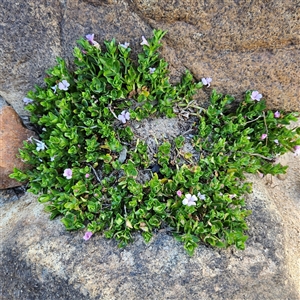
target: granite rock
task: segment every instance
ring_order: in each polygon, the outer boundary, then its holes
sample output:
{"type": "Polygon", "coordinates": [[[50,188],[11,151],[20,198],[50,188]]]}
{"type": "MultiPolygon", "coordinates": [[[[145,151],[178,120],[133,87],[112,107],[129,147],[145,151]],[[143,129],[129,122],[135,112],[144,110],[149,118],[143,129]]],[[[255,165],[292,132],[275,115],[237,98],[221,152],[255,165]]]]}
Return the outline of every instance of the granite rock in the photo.
{"type": "Polygon", "coordinates": [[[123,249],[118,249],[115,241],[105,239],[97,233],[88,241],[83,240],[84,232],[66,232],[59,219],[49,221],[49,215],[43,212],[43,205],[37,202],[36,196],[26,194],[19,199],[1,204],[1,245],[2,257],[1,262],[0,285],[4,299],[99,299],[107,300],[122,299],[167,299],[238,300],[245,299],[300,300],[300,240],[299,236],[300,228],[299,176],[300,167],[299,160],[291,153],[284,156],[281,160],[290,166],[287,178],[283,181],[271,176],[261,179],[257,176],[248,176],[253,183],[254,193],[247,197],[247,206],[254,212],[247,218],[249,227],[248,233],[249,237],[244,252],[231,247],[222,251],[201,244],[193,257],[189,257],[183,249],[183,245],[178,242],[164,230],[159,230],[150,243],[145,244],[140,235],[136,233],[134,242],[123,249]]]}
{"type": "Polygon", "coordinates": [[[23,141],[31,137],[36,135],[33,131],[29,130],[23,126],[21,120],[13,108],[9,106],[4,105],[0,110],[0,174],[0,189],[5,189],[23,185],[21,183],[13,179],[9,178],[9,174],[11,174],[14,167],[23,170],[29,167],[21,161],[16,155],[19,154],[19,150],[23,145],[23,141]]]}
{"type": "MultiPolygon", "coordinates": [[[[157,299],[218,299],[248,300],[265,299],[300,300],[300,246],[299,159],[290,154],[282,158],[290,167],[284,180],[268,176],[263,179],[251,176],[254,183],[254,193],[247,198],[247,205],[254,213],[248,218],[249,230],[246,251],[240,251],[233,248],[218,250],[201,244],[193,257],[188,257],[182,246],[163,230],[159,231],[149,244],[145,244],[138,233],[135,237],[135,242],[124,249],[118,249],[116,241],[103,239],[98,233],[87,242],[82,239],[84,232],[67,232],[58,218],[51,222],[34,195],[29,194],[19,197],[11,191],[10,201],[0,190],[1,228],[0,292],[4,299],[157,299]]],[[[15,2],[11,0],[1,0],[0,11],[2,18],[0,26],[0,95],[15,108],[18,114],[24,114],[22,98],[36,84],[42,84],[47,69],[54,65],[56,56],[64,56],[71,67],[72,50],[80,36],[95,32],[95,39],[101,43],[114,37],[121,42],[130,42],[134,53],[140,49],[141,35],[150,36],[153,28],[168,30],[163,43],[162,56],[169,62],[172,80],[177,82],[185,69],[190,69],[196,78],[213,77],[213,88],[224,93],[230,93],[240,99],[246,89],[257,89],[266,97],[269,107],[276,109],[300,110],[299,59],[299,6],[297,0],[279,1],[242,1],[236,0],[208,1],[185,0],[181,1],[135,0],[48,0],[15,2]]],[[[22,127],[20,121],[10,107],[3,109],[11,114],[9,120],[16,120],[18,134],[25,131],[27,135],[11,138],[5,137],[0,142],[12,140],[16,142],[10,155],[14,158],[21,141],[33,134],[22,127]]],[[[1,134],[12,134],[13,125],[4,130],[6,123],[1,121],[1,134]]],[[[1,162],[10,163],[6,155],[5,162],[0,152],[1,162]]],[[[199,97],[206,96],[204,91],[199,97]]]]}
{"type": "Polygon", "coordinates": [[[55,0],[27,1],[16,1],[4,0],[0,2],[0,13],[1,17],[0,32],[1,55],[0,66],[0,95],[16,110],[19,115],[26,114],[22,99],[30,89],[33,89],[35,84],[41,85],[45,76],[45,71],[54,65],[56,57],[62,55],[61,46],[63,37],[61,31],[63,24],[64,1],[55,0]]]}
{"type": "Polygon", "coordinates": [[[120,42],[130,42],[134,53],[140,49],[140,35],[150,36],[153,28],[167,29],[169,33],[165,36],[162,54],[169,63],[173,81],[178,81],[185,69],[190,69],[198,81],[203,77],[213,77],[213,87],[223,93],[231,93],[239,100],[247,89],[259,90],[267,100],[270,109],[300,110],[299,97],[300,93],[299,66],[300,45],[299,5],[297,0],[279,1],[267,1],[259,0],[254,2],[233,0],[211,1],[186,0],[182,1],[134,0],[108,0],[104,1],[88,0],[81,1],[49,0],[19,2],[4,0],[0,4],[1,19],[0,32],[2,58],[0,62],[0,95],[14,107],[19,114],[24,114],[22,100],[28,90],[33,88],[35,84],[42,84],[45,70],[54,65],[56,56],[63,56],[71,65],[72,51],[78,38],[89,33],[95,33],[95,39],[101,43],[114,37],[120,42]]]}
{"type": "Polygon", "coordinates": [[[299,22],[300,10],[297,1],[257,1],[253,2],[228,0],[222,1],[199,1],[195,0],[173,1],[163,1],[133,0],[134,4],[141,18],[148,21],[153,28],[163,28],[168,30],[168,46],[175,50],[175,54],[181,65],[191,70],[196,78],[207,77],[213,77],[213,87],[223,93],[230,93],[240,99],[243,92],[249,89],[259,90],[266,97],[269,107],[290,110],[300,110],[299,96],[300,92],[299,58],[300,52],[300,27],[299,22]]]}

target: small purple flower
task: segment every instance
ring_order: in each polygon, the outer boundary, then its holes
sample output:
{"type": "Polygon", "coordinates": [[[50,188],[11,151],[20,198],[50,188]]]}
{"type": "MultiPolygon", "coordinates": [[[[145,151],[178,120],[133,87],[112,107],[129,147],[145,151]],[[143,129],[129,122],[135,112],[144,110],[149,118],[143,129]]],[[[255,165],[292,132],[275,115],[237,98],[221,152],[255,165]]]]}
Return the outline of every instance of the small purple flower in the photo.
{"type": "Polygon", "coordinates": [[[274,114],[275,119],[276,118],[279,118],[280,116],[280,112],[278,111],[277,110],[274,114]]]}
{"type": "Polygon", "coordinates": [[[29,98],[25,97],[24,99],[23,97],[23,101],[25,105],[27,105],[34,102],[35,101],[29,98]]]}
{"type": "Polygon", "coordinates": [[[130,113],[125,111],[126,110],[122,111],[120,115],[118,115],[118,120],[119,120],[123,123],[125,124],[127,121],[128,120],[130,120],[130,113]]]}
{"type": "Polygon", "coordinates": [[[58,87],[61,91],[62,90],[67,91],[69,86],[71,85],[66,81],[68,80],[62,80],[62,82],[59,82],[58,87]]]}
{"type": "Polygon", "coordinates": [[[275,164],[279,163],[280,158],[278,154],[277,155],[275,159],[274,163],[277,163],[275,164]]]}
{"type": "Polygon", "coordinates": [[[194,206],[197,204],[194,202],[198,200],[196,196],[195,195],[187,194],[186,193],[184,200],[181,202],[185,205],[190,206],[194,206]]]}
{"type": "Polygon", "coordinates": [[[279,142],[277,138],[276,140],[275,138],[274,143],[279,144],[279,142]]]}
{"type": "Polygon", "coordinates": [[[50,88],[53,89],[54,93],[56,93],[57,85],[54,86],[50,88]]]}
{"type": "Polygon", "coordinates": [[[68,168],[64,170],[63,176],[67,177],[65,178],[67,179],[71,179],[72,177],[72,170],[68,168]]]}
{"type": "Polygon", "coordinates": [[[258,174],[260,178],[263,178],[264,176],[264,174],[258,171],[258,174]]]}
{"type": "Polygon", "coordinates": [[[90,174],[85,174],[85,178],[89,178],[90,176],[90,174]]]}
{"type": "Polygon", "coordinates": [[[149,68],[149,73],[152,74],[155,72],[156,68],[149,68]]]}
{"type": "Polygon", "coordinates": [[[296,145],[295,147],[294,145],[294,155],[296,156],[300,155],[300,145],[296,145]]]}
{"type": "Polygon", "coordinates": [[[205,200],[206,198],[206,196],[201,194],[199,191],[197,195],[198,196],[200,200],[205,200]]]}
{"type": "Polygon", "coordinates": [[[263,140],[267,138],[267,134],[262,134],[261,138],[259,139],[263,140]]]}
{"type": "Polygon", "coordinates": [[[257,100],[259,102],[262,97],[262,93],[261,95],[258,91],[253,91],[251,95],[251,99],[253,100],[257,100]]]}
{"type": "Polygon", "coordinates": [[[26,140],[28,143],[32,143],[33,142],[32,138],[33,140],[33,136],[31,136],[26,140]]]}
{"type": "Polygon", "coordinates": [[[145,45],[149,47],[150,47],[150,46],[147,40],[144,36],[142,36],[142,40],[141,45],[145,45]]]}
{"type": "Polygon", "coordinates": [[[45,144],[46,143],[44,143],[41,141],[34,139],[36,143],[36,151],[38,151],[42,150],[42,151],[46,149],[47,148],[45,144]]]}
{"type": "Polygon", "coordinates": [[[88,240],[90,239],[93,234],[92,232],[88,231],[87,231],[83,237],[83,239],[87,241],[88,240]]]}
{"type": "Polygon", "coordinates": [[[86,39],[88,40],[90,44],[94,46],[98,49],[100,49],[100,45],[95,41],[94,40],[94,34],[88,34],[87,36],[86,34],[86,39]]]}
{"type": "Polygon", "coordinates": [[[119,43],[119,45],[123,48],[127,49],[128,48],[130,44],[126,42],[123,44],[119,43]]]}
{"type": "Polygon", "coordinates": [[[182,196],[182,194],[181,190],[179,190],[175,193],[180,197],[182,196]]]}
{"type": "Polygon", "coordinates": [[[94,41],[94,34],[90,34],[86,35],[86,39],[90,42],[89,43],[93,45],[94,41]]]}
{"type": "Polygon", "coordinates": [[[207,85],[207,87],[210,87],[210,83],[212,82],[212,78],[202,78],[202,81],[203,85],[207,85]]]}
{"type": "Polygon", "coordinates": [[[229,197],[231,199],[235,198],[237,195],[235,194],[230,194],[229,197]]]}

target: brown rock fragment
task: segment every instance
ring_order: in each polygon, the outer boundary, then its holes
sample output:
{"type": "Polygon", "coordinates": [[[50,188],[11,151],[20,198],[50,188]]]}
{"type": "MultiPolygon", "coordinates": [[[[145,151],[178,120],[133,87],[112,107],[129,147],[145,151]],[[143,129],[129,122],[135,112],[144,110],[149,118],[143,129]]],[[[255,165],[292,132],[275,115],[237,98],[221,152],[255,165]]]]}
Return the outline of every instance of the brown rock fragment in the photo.
{"type": "Polygon", "coordinates": [[[26,168],[26,165],[22,162],[20,158],[17,158],[18,151],[23,145],[23,141],[27,139],[31,136],[35,136],[35,133],[27,129],[23,126],[19,117],[12,107],[5,106],[0,109],[0,189],[5,189],[14,187],[22,185],[21,183],[9,178],[9,174],[11,174],[14,167],[23,170],[26,168]]]}
{"type": "MultiPolygon", "coordinates": [[[[300,43],[299,0],[271,1],[260,0],[254,1],[228,0],[221,1],[177,0],[84,0],[62,1],[58,0],[36,1],[30,0],[24,1],[2,0],[0,6],[1,24],[0,28],[1,46],[0,73],[0,93],[20,115],[26,114],[21,100],[35,84],[42,85],[45,71],[54,65],[56,56],[60,56],[71,63],[73,59],[72,54],[77,39],[91,33],[95,33],[95,39],[103,48],[103,41],[115,38],[119,43],[129,42],[132,49],[132,58],[136,59],[136,54],[141,51],[141,36],[151,37],[153,28],[169,31],[163,40],[162,56],[169,62],[172,82],[178,82],[185,69],[189,69],[198,81],[203,77],[213,78],[212,87],[220,93],[233,95],[237,100],[241,100],[247,90],[258,90],[267,101],[268,108],[278,110],[300,111],[300,74],[299,69],[300,43]]],[[[198,97],[202,104],[208,96],[198,97]]],[[[210,95],[211,89],[206,90],[210,95]]]]}

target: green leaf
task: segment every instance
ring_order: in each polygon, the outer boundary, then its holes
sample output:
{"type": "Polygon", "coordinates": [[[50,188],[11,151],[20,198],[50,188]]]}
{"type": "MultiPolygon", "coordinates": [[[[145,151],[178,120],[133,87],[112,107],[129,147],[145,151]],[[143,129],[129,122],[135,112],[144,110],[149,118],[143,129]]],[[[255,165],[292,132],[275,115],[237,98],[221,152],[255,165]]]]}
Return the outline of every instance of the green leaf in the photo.
{"type": "Polygon", "coordinates": [[[14,172],[10,174],[9,177],[10,178],[14,179],[20,182],[23,182],[29,179],[28,175],[20,170],[16,168],[14,168],[13,171],[14,172]]]}
{"type": "Polygon", "coordinates": [[[48,194],[43,194],[45,195],[41,195],[38,199],[38,200],[40,203],[44,203],[49,201],[51,200],[53,196],[48,194]]]}
{"type": "Polygon", "coordinates": [[[125,171],[126,175],[130,177],[130,176],[135,177],[138,175],[138,172],[133,161],[132,160],[128,160],[127,164],[122,165],[121,168],[125,171]]]}
{"type": "Polygon", "coordinates": [[[81,180],[79,181],[73,186],[72,187],[73,192],[75,196],[77,196],[81,195],[87,191],[87,188],[85,183],[81,180]]]}

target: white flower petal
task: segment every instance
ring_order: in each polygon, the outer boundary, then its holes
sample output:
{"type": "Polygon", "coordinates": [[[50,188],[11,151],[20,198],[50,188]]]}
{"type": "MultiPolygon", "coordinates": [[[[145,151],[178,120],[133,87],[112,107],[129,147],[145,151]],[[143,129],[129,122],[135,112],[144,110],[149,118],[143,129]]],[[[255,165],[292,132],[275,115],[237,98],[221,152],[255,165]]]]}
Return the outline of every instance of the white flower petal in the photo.
{"type": "Polygon", "coordinates": [[[194,194],[191,198],[191,201],[197,201],[198,200],[196,196],[194,194]]]}
{"type": "Polygon", "coordinates": [[[119,119],[122,123],[126,123],[126,119],[125,118],[121,113],[118,117],[118,121],[119,119]]]}
{"type": "Polygon", "coordinates": [[[185,198],[182,202],[184,205],[188,205],[189,201],[188,203],[188,199],[185,198]]]}

